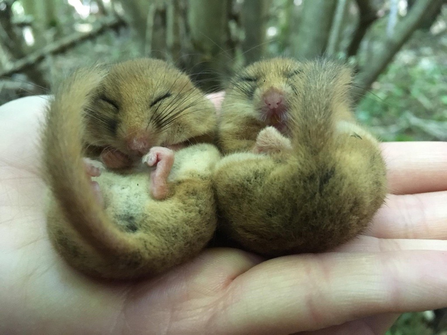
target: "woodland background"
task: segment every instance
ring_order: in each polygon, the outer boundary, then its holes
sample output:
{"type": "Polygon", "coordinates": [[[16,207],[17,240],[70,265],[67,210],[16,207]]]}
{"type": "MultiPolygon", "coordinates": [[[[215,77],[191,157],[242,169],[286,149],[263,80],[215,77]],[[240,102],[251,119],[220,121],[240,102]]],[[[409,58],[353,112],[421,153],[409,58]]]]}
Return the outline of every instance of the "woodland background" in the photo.
{"type": "MultiPolygon", "coordinates": [[[[286,56],[301,59],[312,58],[323,54],[349,62],[356,70],[355,90],[356,112],[358,119],[368,125],[383,141],[422,140],[447,140],[447,0],[132,0],[0,0],[0,105],[22,96],[48,93],[51,86],[77,67],[100,62],[112,62],[145,56],[160,58],[170,61],[189,73],[198,86],[208,92],[223,90],[230,75],[243,66],[259,59],[277,56],[286,56]]],[[[418,335],[447,334],[447,318],[444,310],[421,313],[408,313],[403,315],[388,333],[395,335],[418,335]]]]}

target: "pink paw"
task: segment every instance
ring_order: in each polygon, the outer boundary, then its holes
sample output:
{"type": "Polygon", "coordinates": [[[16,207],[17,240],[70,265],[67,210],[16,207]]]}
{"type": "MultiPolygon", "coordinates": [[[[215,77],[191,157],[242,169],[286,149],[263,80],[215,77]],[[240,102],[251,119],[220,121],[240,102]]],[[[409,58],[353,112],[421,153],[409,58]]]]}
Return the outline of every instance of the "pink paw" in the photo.
{"type": "Polygon", "coordinates": [[[265,153],[267,154],[276,152],[292,150],[291,141],[286,137],[279,132],[275,127],[269,126],[260,131],[257,137],[255,146],[253,149],[253,153],[265,153]]]}
{"type": "Polygon", "coordinates": [[[84,161],[84,165],[85,171],[90,182],[94,196],[101,207],[105,206],[104,205],[104,202],[101,191],[99,185],[96,181],[91,180],[91,177],[97,177],[101,175],[101,171],[98,167],[94,166],[90,159],[84,158],[83,161],[84,161]]]}
{"type": "Polygon", "coordinates": [[[99,168],[93,165],[95,164],[91,160],[87,158],[83,158],[85,173],[90,177],[96,177],[100,176],[101,172],[99,168]]]}
{"type": "Polygon", "coordinates": [[[143,156],[143,162],[149,166],[156,166],[155,170],[151,172],[151,184],[150,191],[151,195],[154,199],[161,200],[165,199],[169,195],[169,190],[167,180],[174,162],[174,152],[170,149],[163,147],[152,147],[147,155],[143,156]]]}
{"type": "Polygon", "coordinates": [[[101,160],[108,168],[113,169],[117,169],[129,167],[133,164],[131,160],[127,155],[116,149],[110,147],[106,147],[101,153],[100,156],[101,160]]]}

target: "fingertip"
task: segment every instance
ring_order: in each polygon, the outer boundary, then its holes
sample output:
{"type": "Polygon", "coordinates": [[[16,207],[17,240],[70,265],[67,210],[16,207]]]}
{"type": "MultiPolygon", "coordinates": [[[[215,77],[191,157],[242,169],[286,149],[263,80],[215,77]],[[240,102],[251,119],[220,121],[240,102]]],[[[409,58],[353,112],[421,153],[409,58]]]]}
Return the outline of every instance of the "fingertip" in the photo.
{"type": "Polygon", "coordinates": [[[411,194],[429,192],[443,191],[447,190],[447,142],[389,142],[381,144],[382,153],[386,163],[388,184],[389,192],[395,194],[411,194]]]}

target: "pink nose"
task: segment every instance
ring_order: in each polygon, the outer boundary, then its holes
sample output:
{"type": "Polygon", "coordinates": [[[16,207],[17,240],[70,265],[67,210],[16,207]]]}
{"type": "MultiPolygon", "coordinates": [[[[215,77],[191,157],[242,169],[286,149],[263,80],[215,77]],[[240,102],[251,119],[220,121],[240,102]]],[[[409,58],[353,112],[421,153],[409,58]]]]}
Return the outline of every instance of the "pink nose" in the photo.
{"type": "Polygon", "coordinates": [[[127,143],[127,145],[128,149],[132,151],[137,152],[144,155],[144,154],[148,153],[151,146],[150,142],[147,136],[137,136],[130,138],[127,143]]]}
{"type": "Polygon", "coordinates": [[[272,88],[266,92],[264,93],[263,98],[264,102],[269,109],[275,109],[279,108],[282,104],[284,98],[282,92],[276,89],[272,88]]]}

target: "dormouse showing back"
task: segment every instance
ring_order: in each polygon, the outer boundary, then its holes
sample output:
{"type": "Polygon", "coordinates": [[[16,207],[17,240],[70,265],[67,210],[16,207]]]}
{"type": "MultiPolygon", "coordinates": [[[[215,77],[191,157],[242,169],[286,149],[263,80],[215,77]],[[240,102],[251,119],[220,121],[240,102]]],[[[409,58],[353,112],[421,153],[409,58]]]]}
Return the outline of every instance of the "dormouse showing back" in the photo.
{"type": "Polygon", "coordinates": [[[214,108],[202,93],[181,72],[158,60],[143,59],[110,66],[80,69],[62,83],[49,105],[42,139],[43,147],[44,176],[49,188],[47,215],[49,237],[57,251],[70,265],[87,274],[108,279],[127,279],[156,275],[197,255],[213,236],[216,225],[215,201],[212,186],[212,170],[220,155],[216,147],[208,143],[216,129],[214,108]],[[98,153],[106,166],[82,158],[88,149],[90,154],[98,153]],[[144,169],[129,169],[135,165],[141,165],[144,169]]]}
{"type": "Polygon", "coordinates": [[[347,241],[362,231],[382,204],[386,193],[385,167],[376,139],[356,122],[351,111],[350,100],[351,70],[343,64],[326,60],[299,62],[294,60],[278,58],[254,63],[235,76],[224,100],[218,130],[220,147],[228,155],[219,162],[214,175],[219,211],[224,219],[221,228],[224,233],[247,249],[271,256],[297,252],[310,252],[327,250],[347,241]]]}

